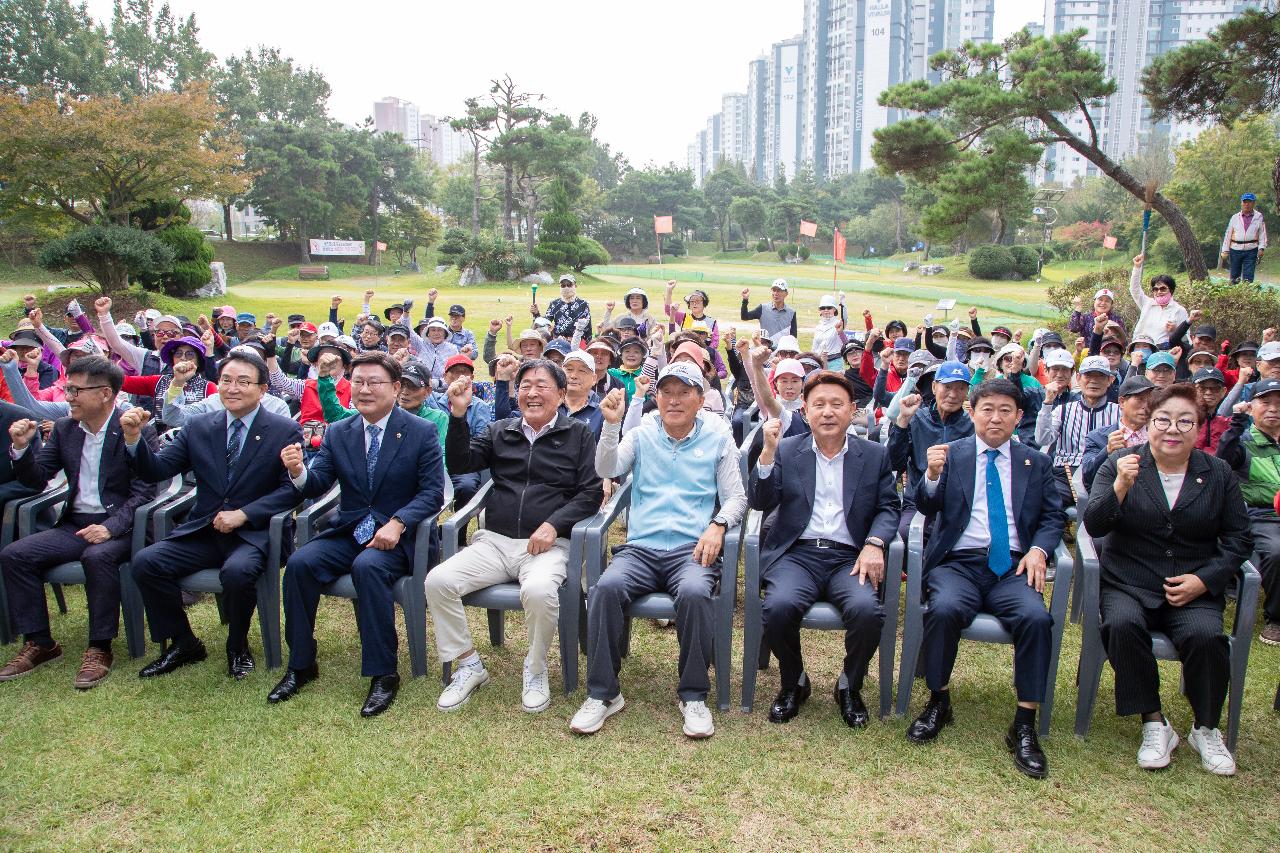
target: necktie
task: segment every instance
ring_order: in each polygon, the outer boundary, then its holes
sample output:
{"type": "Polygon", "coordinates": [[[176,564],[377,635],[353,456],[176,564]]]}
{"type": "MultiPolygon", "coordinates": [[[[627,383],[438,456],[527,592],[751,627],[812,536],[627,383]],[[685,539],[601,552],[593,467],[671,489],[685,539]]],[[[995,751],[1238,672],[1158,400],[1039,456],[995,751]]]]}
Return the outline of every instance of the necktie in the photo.
{"type": "Polygon", "coordinates": [[[237,418],[231,422],[227,447],[226,461],[228,478],[230,477],[238,460],[241,450],[241,437],[244,427],[243,421],[237,418]]]}
{"type": "Polygon", "coordinates": [[[985,452],[988,458],[986,476],[986,493],[990,546],[988,554],[988,566],[998,576],[1003,576],[1012,566],[1005,505],[1002,485],[996,461],[999,456],[999,450],[989,449],[985,452]]]}
{"type": "MultiPolygon", "coordinates": [[[[368,449],[366,454],[367,466],[367,476],[370,493],[372,495],[374,480],[374,473],[376,468],[380,446],[379,436],[381,429],[376,425],[368,425],[366,429],[369,437],[368,449]]],[[[354,532],[354,537],[359,544],[367,544],[373,537],[376,527],[376,521],[371,513],[363,518],[357,526],[354,532]]]]}

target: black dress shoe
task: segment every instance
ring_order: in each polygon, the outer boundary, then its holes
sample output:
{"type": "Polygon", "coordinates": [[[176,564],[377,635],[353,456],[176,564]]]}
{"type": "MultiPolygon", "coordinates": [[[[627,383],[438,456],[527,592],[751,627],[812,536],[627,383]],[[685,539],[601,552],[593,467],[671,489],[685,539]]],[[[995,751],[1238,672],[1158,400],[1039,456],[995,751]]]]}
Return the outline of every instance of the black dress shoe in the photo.
{"type": "Polygon", "coordinates": [[[863,701],[860,691],[853,691],[847,687],[841,687],[838,683],[834,690],[834,697],[844,721],[847,725],[853,728],[866,728],[869,722],[869,713],[863,701]]]}
{"type": "Polygon", "coordinates": [[[140,671],[139,678],[149,678],[167,674],[183,666],[203,661],[207,658],[207,650],[203,643],[197,640],[193,646],[185,647],[173,644],[158,658],[140,671]]]}
{"type": "Polygon", "coordinates": [[[227,652],[228,670],[228,675],[238,681],[242,681],[254,671],[255,663],[250,651],[247,649],[242,652],[227,652]]]}
{"type": "Polygon", "coordinates": [[[400,675],[394,674],[373,677],[367,698],[360,712],[362,717],[370,717],[375,716],[387,710],[392,704],[397,694],[400,683],[400,675]]]}
{"type": "Polygon", "coordinates": [[[1013,756],[1016,768],[1030,778],[1041,779],[1046,778],[1048,774],[1047,758],[1039,745],[1035,724],[1014,722],[1010,727],[1006,736],[1006,744],[1013,756]]]}
{"type": "Polygon", "coordinates": [[[318,665],[314,664],[310,667],[302,670],[287,669],[284,675],[268,695],[268,702],[273,704],[285,701],[296,695],[304,685],[318,678],[318,665]]]}
{"type": "Polygon", "coordinates": [[[811,694],[811,684],[806,677],[803,683],[792,689],[783,689],[779,691],[770,708],[768,718],[769,722],[782,724],[789,721],[797,715],[801,707],[811,694]]]}
{"type": "Polygon", "coordinates": [[[931,699],[922,712],[906,731],[908,739],[917,743],[923,743],[931,741],[937,737],[945,726],[953,721],[953,714],[949,702],[931,699]]]}

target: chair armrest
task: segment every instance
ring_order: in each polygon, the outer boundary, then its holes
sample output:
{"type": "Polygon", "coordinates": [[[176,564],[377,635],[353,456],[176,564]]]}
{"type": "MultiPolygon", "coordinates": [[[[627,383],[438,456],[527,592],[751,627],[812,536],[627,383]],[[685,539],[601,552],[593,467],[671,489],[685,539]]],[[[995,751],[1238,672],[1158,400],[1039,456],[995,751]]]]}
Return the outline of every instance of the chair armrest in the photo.
{"type": "Polygon", "coordinates": [[[50,487],[40,494],[22,502],[17,508],[17,538],[21,539],[34,533],[35,521],[39,512],[53,507],[60,503],[64,502],[69,494],[69,487],[65,480],[61,484],[50,487]]]}
{"type": "Polygon", "coordinates": [[[1252,640],[1252,634],[1256,619],[1257,604],[1261,585],[1261,575],[1252,562],[1247,560],[1239,566],[1237,579],[1237,603],[1234,623],[1231,631],[1231,635],[1247,646],[1252,640]]]}
{"type": "Polygon", "coordinates": [[[588,590],[594,586],[604,569],[609,530],[624,509],[629,508],[633,483],[629,480],[619,486],[606,506],[590,520],[591,524],[585,529],[584,561],[585,561],[588,590]]]}
{"type": "Polygon", "coordinates": [[[318,534],[322,522],[328,519],[337,509],[340,499],[340,486],[335,483],[327,492],[315,500],[297,515],[296,542],[299,547],[318,534]]]}
{"type": "Polygon", "coordinates": [[[910,604],[918,604],[922,599],[923,534],[926,519],[923,513],[917,513],[910,524],[907,543],[907,599],[910,604]]]}
{"type": "Polygon", "coordinates": [[[487,481],[477,492],[469,503],[452,515],[443,524],[441,533],[442,537],[442,559],[447,559],[455,555],[458,550],[458,533],[466,527],[483,509],[493,488],[492,481],[487,481]]]}
{"type": "Polygon", "coordinates": [[[288,523],[294,520],[294,515],[302,506],[301,499],[298,504],[291,508],[275,514],[269,519],[268,530],[269,537],[268,542],[268,557],[274,565],[278,565],[283,559],[284,532],[288,523]]]}
{"type": "Polygon", "coordinates": [[[169,503],[159,507],[153,514],[153,536],[155,541],[162,539],[170,533],[175,526],[174,518],[178,513],[190,510],[195,504],[197,497],[197,489],[190,489],[169,503]]]}
{"type": "Polygon", "coordinates": [[[135,511],[131,539],[131,554],[135,554],[146,546],[147,530],[147,523],[151,514],[161,505],[175,498],[183,488],[183,480],[181,476],[175,476],[165,483],[157,492],[154,498],[138,507],[135,511]]]}
{"type": "Polygon", "coordinates": [[[742,538],[741,546],[744,554],[744,596],[750,597],[753,593],[758,597],[760,589],[760,561],[759,557],[760,535],[760,529],[762,525],[763,515],[760,511],[749,509],[743,523],[742,538]]]}
{"type": "Polygon", "coordinates": [[[1074,566],[1074,558],[1064,539],[1059,542],[1054,554],[1055,564],[1055,575],[1049,608],[1056,624],[1062,624],[1066,616],[1067,606],[1072,587],[1072,577],[1074,566]]]}

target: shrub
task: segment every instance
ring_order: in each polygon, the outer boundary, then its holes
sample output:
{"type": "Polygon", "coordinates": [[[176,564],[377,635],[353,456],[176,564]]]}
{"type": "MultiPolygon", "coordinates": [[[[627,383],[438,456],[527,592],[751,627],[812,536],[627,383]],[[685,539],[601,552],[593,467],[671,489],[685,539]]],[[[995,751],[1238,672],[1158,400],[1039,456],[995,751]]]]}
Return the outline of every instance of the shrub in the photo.
{"type": "Polygon", "coordinates": [[[798,256],[803,260],[808,260],[811,255],[811,250],[806,246],[800,246],[798,250],[798,256]]]}
{"type": "Polygon", "coordinates": [[[757,241],[755,248],[756,252],[760,253],[767,252],[769,247],[768,241],[765,239],[761,239],[757,241]]]}
{"type": "Polygon", "coordinates": [[[1016,272],[1024,279],[1031,279],[1035,277],[1038,271],[1039,259],[1039,252],[1032,247],[1024,245],[1008,247],[1014,259],[1016,272]]]}
{"type": "Polygon", "coordinates": [[[777,253],[780,261],[785,262],[788,256],[788,245],[783,245],[778,248],[777,253]]]}
{"type": "Polygon", "coordinates": [[[988,280],[995,280],[1002,279],[1015,272],[1016,266],[1015,258],[1007,247],[999,245],[982,245],[970,251],[968,259],[968,271],[976,278],[988,280]]]}
{"type": "Polygon", "coordinates": [[[459,227],[453,227],[446,230],[443,240],[437,250],[438,258],[442,264],[454,264],[462,254],[466,252],[471,240],[471,236],[467,230],[459,227]]]}
{"type": "Polygon", "coordinates": [[[172,270],[174,262],[174,251],[152,233],[117,225],[90,225],[46,244],[38,256],[38,265],[47,270],[67,273],[88,284],[97,284],[104,293],[120,292],[127,288],[129,278],[134,276],[155,275],[172,270]]]}
{"type": "Polygon", "coordinates": [[[672,256],[683,256],[686,252],[686,248],[682,238],[675,235],[668,235],[664,241],[665,251],[672,256]]]}
{"type": "Polygon", "coordinates": [[[602,244],[589,237],[579,237],[578,264],[574,267],[580,273],[586,266],[606,264],[610,262],[610,254],[602,244]]]}
{"type": "Polygon", "coordinates": [[[796,257],[799,252],[799,246],[796,244],[789,244],[787,248],[787,252],[790,257],[796,257]]]}

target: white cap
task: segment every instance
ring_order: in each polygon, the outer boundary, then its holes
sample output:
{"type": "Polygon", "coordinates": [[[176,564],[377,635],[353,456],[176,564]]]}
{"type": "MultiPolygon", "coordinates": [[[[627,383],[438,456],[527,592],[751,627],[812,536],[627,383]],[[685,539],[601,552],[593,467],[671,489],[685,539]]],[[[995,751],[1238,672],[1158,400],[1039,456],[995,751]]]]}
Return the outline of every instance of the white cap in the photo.
{"type": "Polygon", "coordinates": [[[336,338],[341,334],[341,331],[335,323],[329,322],[323,322],[318,328],[318,337],[321,338],[331,337],[336,338]]]}
{"type": "Polygon", "coordinates": [[[123,337],[138,337],[139,334],[136,328],[130,323],[124,321],[120,321],[115,324],[116,332],[123,337]]]}
{"type": "MultiPolygon", "coordinates": [[[[1074,367],[1074,359],[1072,354],[1063,349],[1054,349],[1044,354],[1043,359],[1046,368],[1057,366],[1066,367],[1070,368],[1074,367]]],[[[1110,366],[1102,356],[1088,358],[1096,358],[1101,359],[1106,370],[1110,373],[1110,366]]]]}
{"type": "Polygon", "coordinates": [[[1092,372],[1105,373],[1111,375],[1112,371],[1106,358],[1101,356],[1088,356],[1082,360],[1079,370],[1081,374],[1092,372]]]}
{"type": "Polygon", "coordinates": [[[836,297],[831,294],[827,294],[822,296],[818,304],[818,308],[838,308],[838,303],[836,297]]]}
{"type": "Polygon", "coordinates": [[[1101,288],[1095,294],[1094,299],[1096,300],[1103,297],[1110,299],[1114,302],[1115,298],[1114,292],[1106,288],[1101,288]]]}
{"type": "Polygon", "coordinates": [[[677,378],[689,386],[698,388],[705,391],[706,387],[705,377],[694,365],[688,362],[669,363],[659,374],[656,385],[660,385],[666,378],[671,377],[677,378]]]}
{"type": "Polygon", "coordinates": [[[562,367],[567,366],[570,362],[575,361],[581,364],[594,373],[595,369],[595,361],[588,353],[582,350],[574,350],[563,358],[562,367]]]}
{"type": "Polygon", "coordinates": [[[542,316],[539,316],[533,320],[533,328],[550,328],[552,324],[548,319],[542,316]]]}
{"type": "Polygon", "coordinates": [[[426,325],[428,331],[433,328],[437,328],[448,331],[448,325],[442,318],[436,317],[432,317],[426,325]]]}
{"type": "Polygon", "coordinates": [[[779,351],[799,352],[800,348],[799,341],[795,336],[789,335],[780,335],[775,343],[774,350],[779,351]]]}
{"type": "Polygon", "coordinates": [[[147,309],[144,313],[145,318],[154,321],[158,320],[164,315],[157,309],[151,308],[153,309],[147,309]]]}
{"type": "Polygon", "coordinates": [[[344,335],[336,336],[335,343],[345,346],[353,350],[358,349],[355,340],[349,335],[344,335]]]}
{"type": "Polygon", "coordinates": [[[785,292],[790,290],[787,282],[784,278],[778,278],[773,281],[770,289],[780,289],[785,292]]]}
{"type": "Polygon", "coordinates": [[[1270,341],[1262,344],[1257,353],[1257,359],[1264,361],[1268,361],[1280,358],[1280,342],[1274,341],[1270,341]]]}

